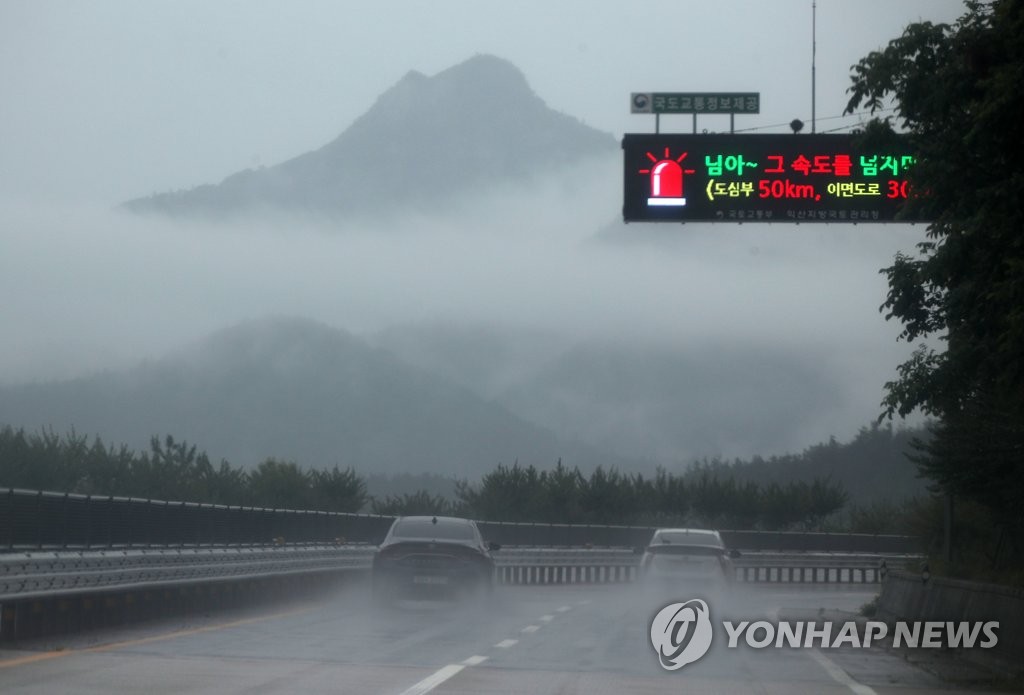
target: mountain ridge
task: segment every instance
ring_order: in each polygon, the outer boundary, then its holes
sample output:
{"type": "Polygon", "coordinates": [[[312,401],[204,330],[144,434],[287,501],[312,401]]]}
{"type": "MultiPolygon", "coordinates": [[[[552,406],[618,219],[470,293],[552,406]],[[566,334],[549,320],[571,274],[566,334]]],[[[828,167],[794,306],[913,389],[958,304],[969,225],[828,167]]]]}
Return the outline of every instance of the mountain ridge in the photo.
{"type": "Polygon", "coordinates": [[[517,460],[549,466],[560,457],[590,457],[592,452],[471,393],[468,389],[406,364],[387,352],[343,331],[307,319],[276,317],[237,324],[161,359],[145,363],[123,372],[109,372],[73,380],[0,388],[0,423],[31,429],[73,430],[142,449],[153,435],[171,434],[206,449],[213,459],[223,458],[248,468],[271,456],[314,467],[338,465],[368,472],[437,472],[464,476],[517,460]]]}
{"type": "Polygon", "coordinates": [[[130,212],[221,217],[267,209],[323,213],[334,216],[403,210],[416,211],[442,209],[448,202],[495,185],[530,178],[537,173],[548,173],[581,160],[613,151],[618,145],[614,137],[585,125],[574,118],[551,109],[532,91],[524,75],[512,63],[491,55],[480,54],[429,77],[415,71],[409,72],[377,98],[373,105],[328,144],[269,167],[243,170],[227,176],[221,183],[200,185],[185,191],[163,193],[127,201],[121,205],[130,212]]]}

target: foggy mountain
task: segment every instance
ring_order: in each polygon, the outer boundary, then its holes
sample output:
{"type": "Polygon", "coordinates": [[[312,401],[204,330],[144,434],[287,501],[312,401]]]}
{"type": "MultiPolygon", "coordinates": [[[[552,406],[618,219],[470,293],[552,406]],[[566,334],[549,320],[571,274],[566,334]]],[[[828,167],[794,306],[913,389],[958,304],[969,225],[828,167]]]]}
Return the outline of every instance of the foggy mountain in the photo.
{"type": "Polygon", "coordinates": [[[619,146],[612,135],[595,130],[568,116],[552,110],[532,91],[522,73],[510,63],[491,55],[479,55],[430,77],[413,70],[377,99],[376,103],[337,138],[321,148],[271,167],[239,171],[216,185],[203,185],[184,191],[162,193],[125,202],[124,207],[135,212],[158,212],[176,215],[198,214],[215,217],[271,209],[322,213],[330,216],[386,214],[396,211],[435,210],[464,195],[510,181],[529,179],[535,172],[550,172],[595,155],[607,155],[619,146]]]}
{"type": "Polygon", "coordinates": [[[392,327],[378,335],[374,341],[405,361],[458,382],[535,424],[541,424],[568,439],[581,441],[600,450],[670,466],[702,457],[730,456],[751,451],[781,452],[805,446],[800,427],[835,407],[839,386],[823,364],[764,345],[680,345],[673,348],[593,342],[573,344],[564,338],[519,333],[490,326],[417,324],[392,327]]]}
{"type": "Polygon", "coordinates": [[[608,345],[579,345],[545,367],[533,379],[509,389],[499,400],[511,410],[548,424],[552,429],[610,451],[653,458],[666,462],[686,460],[714,452],[733,452],[750,450],[781,451],[792,445],[793,430],[835,401],[835,386],[830,378],[812,365],[802,363],[798,357],[764,349],[714,346],[667,348],[630,348],[608,345]]]}
{"type": "Polygon", "coordinates": [[[20,309],[28,329],[10,332],[23,342],[7,351],[7,384],[25,373],[51,380],[111,369],[102,376],[0,388],[0,424],[102,435],[106,441],[144,448],[152,434],[171,434],[242,466],[276,455],[309,466],[352,465],[365,472],[479,473],[514,459],[547,467],[559,458],[585,469],[601,464],[652,470],[656,462],[673,468],[704,456],[730,458],[795,451],[835,433],[841,437],[876,413],[881,364],[897,363],[875,310],[885,290],[876,270],[899,246],[892,233],[841,227],[790,233],[705,225],[627,225],[615,220],[621,186],[616,139],[548,108],[514,66],[493,56],[478,56],[430,77],[409,72],[333,142],[276,166],[237,173],[222,183],[128,202],[127,208],[185,219],[104,214],[76,223],[83,231],[70,235],[62,218],[26,214],[9,258],[47,258],[41,265],[11,264],[9,286],[75,287],[96,313],[77,312],[56,292],[20,309]],[[125,366],[240,318],[267,314],[307,316],[369,336],[368,342],[318,324],[295,320],[263,321],[230,329],[185,352],[126,371],[125,366]],[[385,214],[386,229],[412,234],[361,234],[385,214]]]}
{"type": "Polygon", "coordinates": [[[51,428],[58,433],[99,434],[105,442],[146,449],[150,435],[170,434],[206,450],[214,461],[225,457],[234,465],[252,466],[270,456],[293,460],[306,467],[351,466],[364,473],[428,472],[465,475],[491,470],[500,462],[552,466],[559,456],[583,465],[620,463],[578,445],[566,444],[548,430],[525,421],[456,384],[403,363],[389,353],[348,334],[313,321],[294,318],[276,318],[249,322],[229,328],[171,356],[125,371],[72,380],[0,388],[0,423],[28,429],[51,428]]]}
{"type": "MultiPolygon", "coordinates": [[[[494,400],[510,389],[535,379],[536,375],[571,346],[567,338],[538,330],[514,329],[491,324],[447,321],[433,321],[392,325],[373,336],[370,342],[390,352],[405,362],[462,385],[485,399],[494,400]]],[[[519,413],[529,421],[531,415],[519,413]]]]}

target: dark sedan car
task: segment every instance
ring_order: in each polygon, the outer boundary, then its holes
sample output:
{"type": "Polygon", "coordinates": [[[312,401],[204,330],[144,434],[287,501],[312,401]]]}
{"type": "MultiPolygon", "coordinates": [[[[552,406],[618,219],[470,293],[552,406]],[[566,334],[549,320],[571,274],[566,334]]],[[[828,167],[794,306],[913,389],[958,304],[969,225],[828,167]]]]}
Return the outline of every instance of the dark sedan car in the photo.
{"type": "Polygon", "coordinates": [[[494,579],[494,562],[489,551],[499,549],[498,544],[484,542],[475,521],[460,518],[433,516],[409,516],[396,519],[373,559],[372,572],[373,593],[376,599],[385,602],[395,598],[446,597],[467,595],[491,591],[494,579]]]}

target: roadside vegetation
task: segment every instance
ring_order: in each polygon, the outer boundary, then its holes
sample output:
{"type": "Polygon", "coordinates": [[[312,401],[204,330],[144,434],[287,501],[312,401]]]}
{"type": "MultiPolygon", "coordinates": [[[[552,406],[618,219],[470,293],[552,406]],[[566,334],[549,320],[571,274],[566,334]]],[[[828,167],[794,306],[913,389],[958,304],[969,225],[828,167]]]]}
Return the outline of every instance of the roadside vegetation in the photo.
{"type": "MultiPolygon", "coordinates": [[[[828,461],[848,463],[850,454],[878,437],[864,433],[849,444],[832,443],[808,449],[803,455],[735,462],[704,461],[676,474],[659,468],[652,476],[598,467],[587,472],[558,463],[546,471],[533,466],[500,465],[476,482],[447,479],[435,474],[407,475],[388,481],[370,475],[373,486],[388,493],[370,496],[366,479],[353,470],[306,468],[294,462],[268,458],[252,469],[241,468],[223,460],[216,464],[198,447],[169,437],[152,438],[149,451],[137,452],[79,434],[31,433],[6,427],[0,429],[0,487],[263,507],[388,514],[450,514],[491,520],[560,523],[691,525],[774,530],[832,530],[847,517],[867,529],[869,513],[852,504],[842,483],[830,479],[828,461]],[[782,481],[771,472],[776,465],[788,479],[782,481]]],[[[898,515],[875,511],[874,516],[884,519],[867,532],[898,532],[898,515]]],[[[875,446],[863,449],[878,454],[875,446]]]]}
{"type": "Polygon", "coordinates": [[[250,471],[223,460],[216,465],[194,445],[177,441],[171,436],[151,438],[150,451],[137,452],[122,446],[107,445],[98,438],[91,440],[74,432],[64,435],[48,432],[30,434],[22,430],[5,427],[0,430],[0,486],[28,489],[232,505],[353,512],[362,510],[368,502],[364,480],[350,469],[340,470],[336,467],[329,470],[306,469],[295,463],[269,458],[250,471]]]}
{"type": "Polygon", "coordinates": [[[901,339],[916,347],[911,357],[897,368],[897,378],[887,384],[883,406],[887,417],[922,412],[934,420],[930,437],[917,443],[914,461],[941,498],[940,512],[934,502],[927,508],[940,519],[927,527],[952,529],[930,561],[933,568],[958,577],[999,577],[1017,583],[1024,572],[1024,367],[1024,154],[1019,133],[1024,94],[1020,87],[1024,70],[1024,0],[967,1],[965,14],[954,24],[912,23],[899,37],[854,65],[847,113],[866,107],[879,116],[868,123],[863,137],[879,146],[902,132],[918,160],[908,173],[915,194],[907,200],[908,213],[931,221],[915,253],[898,253],[892,265],[882,270],[890,288],[880,311],[902,325],[901,339]]]}

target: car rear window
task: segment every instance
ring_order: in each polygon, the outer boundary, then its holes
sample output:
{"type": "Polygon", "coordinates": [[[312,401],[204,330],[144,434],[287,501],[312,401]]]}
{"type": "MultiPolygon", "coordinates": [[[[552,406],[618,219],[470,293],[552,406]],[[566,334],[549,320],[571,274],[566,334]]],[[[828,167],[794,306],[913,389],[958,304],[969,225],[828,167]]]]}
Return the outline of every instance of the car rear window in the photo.
{"type": "Polygon", "coordinates": [[[392,531],[393,537],[417,539],[423,538],[459,540],[459,541],[474,540],[475,536],[473,529],[469,524],[438,519],[436,523],[429,520],[401,520],[397,521],[392,531]]]}
{"type": "Polygon", "coordinates": [[[717,535],[709,533],[664,532],[656,535],[651,541],[651,545],[673,544],[722,548],[722,543],[717,535]]]}
{"type": "Polygon", "coordinates": [[[653,545],[648,548],[649,552],[656,555],[704,556],[718,556],[723,553],[723,549],[709,546],[691,545],[665,544],[663,545],[653,545]]]}

